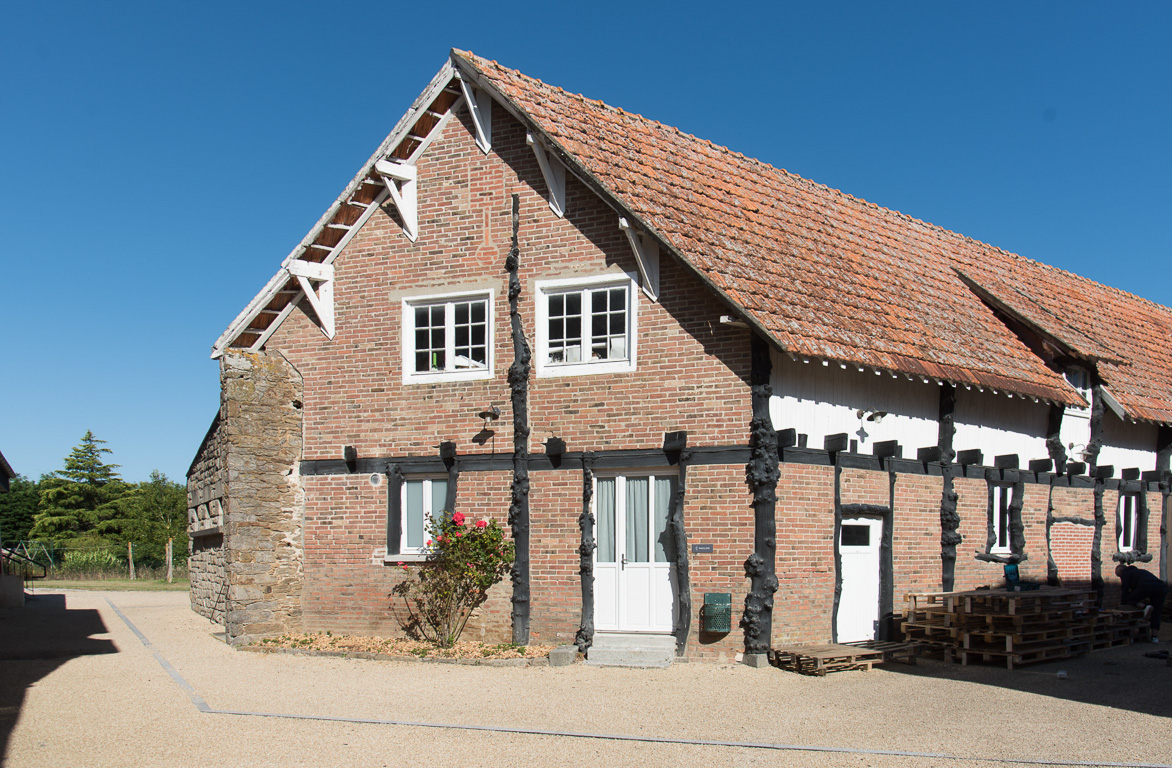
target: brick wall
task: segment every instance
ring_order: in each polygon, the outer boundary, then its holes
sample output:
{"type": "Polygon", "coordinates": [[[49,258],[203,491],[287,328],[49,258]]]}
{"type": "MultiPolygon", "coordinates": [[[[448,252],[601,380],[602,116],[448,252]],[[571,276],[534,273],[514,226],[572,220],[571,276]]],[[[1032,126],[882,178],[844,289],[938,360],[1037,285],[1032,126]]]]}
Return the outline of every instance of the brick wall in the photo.
{"type": "MultiPolygon", "coordinates": [[[[377,211],[335,262],[336,336],[328,340],[303,310],[295,310],[270,340],[266,356],[226,356],[225,393],[238,418],[225,422],[235,430],[252,419],[284,429],[279,439],[255,443],[263,455],[253,465],[234,464],[225,529],[232,554],[226,565],[241,639],[286,627],[374,634],[399,633],[388,595],[405,571],[385,556],[387,482],[362,475],[297,477],[296,460],[341,459],[343,446],[355,446],[360,457],[437,457],[439,443],[453,440],[459,454],[512,454],[514,425],[506,370],[513,358],[504,266],[511,233],[511,195],[520,198],[520,309],[526,336],[536,355],[535,282],[637,269],[616,213],[572,177],[567,180],[566,218],[554,217],[544,198],[545,185],[521,126],[502,110],[494,111],[494,151],[486,156],[476,148],[466,116],[452,120],[419,163],[420,236],[414,244],[403,237],[393,210],[377,211]],[[404,385],[402,359],[402,302],[405,297],[444,294],[459,290],[492,290],[492,378],[404,385]],[[285,518],[258,516],[240,505],[244,498],[255,498],[285,518]],[[487,432],[476,414],[491,404],[503,414],[487,432]],[[270,478],[265,487],[237,487],[237,477],[256,481],[262,471],[270,478]],[[305,403],[293,422],[286,402],[295,398],[305,403]]],[[[664,255],[657,303],[638,292],[638,368],[633,373],[529,379],[530,450],[537,452],[548,437],[565,439],[569,452],[660,448],[664,431],[687,430],[689,447],[747,444],[749,332],[719,323],[727,310],[699,280],[664,255]]],[[[713,553],[689,553],[693,613],[688,654],[695,658],[727,658],[743,645],[737,622],[749,586],[742,567],[753,546],[753,511],[742,465],[694,465],[688,471],[684,520],[690,543],[712,543],[713,553]],[[699,633],[699,612],[704,592],[731,592],[735,627],[727,636],[699,633]]],[[[834,468],[787,463],[781,467],[777,509],[777,590],[773,623],[774,643],[823,642],[830,637],[834,590],[834,468]]],[[[533,642],[569,643],[581,623],[581,588],[577,552],[582,494],[581,470],[531,471],[531,631],[533,642]]],[[[900,611],[904,592],[940,588],[939,477],[907,475],[896,482],[893,530],[894,609],[900,611]]],[[[956,589],[1001,584],[1003,567],[973,557],[986,548],[989,488],[984,480],[958,479],[961,544],[957,552],[956,589]]],[[[461,473],[457,507],[470,517],[507,518],[510,473],[506,470],[461,473]]],[[[1045,578],[1047,486],[1026,484],[1023,509],[1028,559],[1021,568],[1026,578],[1045,578]]],[[[510,639],[510,585],[505,581],[469,625],[467,637],[497,642],[510,639]]],[[[842,472],[842,503],[891,504],[887,473],[849,469],[842,472]]],[[[1083,504],[1090,491],[1055,489],[1060,505],[1083,504]]],[[[1078,559],[1073,541],[1062,562],[1078,559]]]]}
{"type": "MultiPolygon", "coordinates": [[[[543,198],[545,186],[522,127],[500,109],[494,115],[493,153],[486,156],[476,148],[466,120],[453,120],[419,163],[420,237],[413,244],[402,235],[393,213],[376,212],[335,262],[336,337],[327,340],[304,312],[296,310],[266,345],[283,353],[304,376],[304,459],[340,459],[343,446],[354,445],[360,457],[437,456],[440,442],[455,441],[459,453],[513,452],[513,415],[505,373],[513,357],[504,266],[511,233],[511,194],[520,194],[520,308],[528,341],[536,354],[535,281],[638,270],[616,213],[575,180],[567,180],[567,217],[556,218],[543,198]],[[487,380],[404,385],[401,355],[402,297],[442,293],[472,287],[493,289],[493,377],[487,380]],[[492,403],[503,411],[488,435],[476,414],[492,403]]],[[[529,379],[530,449],[538,453],[547,437],[564,438],[570,451],[660,448],[665,431],[688,430],[690,446],[743,444],[748,433],[748,333],[719,323],[726,310],[697,280],[664,255],[657,303],[637,291],[637,371],[623,374],[529,379]]],[[[382,562],[378,549],[385,546],[386,486],[372,487],[366,477],[307,477],[304,582],[305,626],[313,630],[395,633],[399,623],[387,612],[388,593],[402,577],[402,568],[382,562]]],[[[577,557],[582,490],[581,471],[531,472],[532,641],[568,642],[581,624],[581,587],[577,557]]],[[[458,507],[468,515],[491,515],[504,523],[508,508],[510,473],[466,472],[460,476],[458,507]]],[[[468,633],[499,641],[509,639],[509,584],[503,585],[468,633]]],[[[749,508],[742,467],[722,468],[720,484],[734,484],[738,514],[749,508]]],[[[685,509],[686,525],[694,509],[713,516],[710,503],[685,509]]],[[[713,472],[697,469],[695,483],[710,483],[713,472]]],[[[740,582],[747,549],[734,556],[740,582]]],[[[724,586],[726,565],[720,565],[718,583],[724,586]]]]}
{"type": "MultiPolygon", "coordinates": [[[[777,509],[777,573],[779,588],[776,594],[773,621],[773,640],[776,645],[829,641],[833,609],[835,574],[834,551],[834,467],[794,464],[783,464],[780,468],[777,509]]],[[[752,519],[750,515],[748,522],[750,539],[746,554],[751,547],[752,519]]],[[[734,594],[734,614],[738,599],[734,594]]],[[[739,603],[743,606],[744,590],[739,603]]]]}

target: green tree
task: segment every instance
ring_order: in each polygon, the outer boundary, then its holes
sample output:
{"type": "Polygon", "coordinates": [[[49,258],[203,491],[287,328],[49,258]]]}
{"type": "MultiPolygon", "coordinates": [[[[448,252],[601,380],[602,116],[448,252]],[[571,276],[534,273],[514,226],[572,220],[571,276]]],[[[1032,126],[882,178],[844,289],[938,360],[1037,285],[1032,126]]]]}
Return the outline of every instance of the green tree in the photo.
{"type": "Polygon", "coordinates": [[[171,481],[156,469],[148,481],[137,484],[126,494],[114,502],[115,514],[97,525],[97,529],[102,535],[133,543],[136,561],[153,564],[166,563],[165,548],[168,539],[180,539],[181,553],[185,554],[187,514],[186,486],[171,481]]]}
{"type": "Polygon", "coordinates": [[[0,538],[5,546],[12,546],[28,537],[29,532],[32,528],[37,510],[38,498],[37,484],[21,475],[12,479],[9,493],[0,493],[0,538]]]}
{"type": "Polygon", "coordinates": [[[122,513],[125,503],[123,499],[133,489],[122,481],[116,470],[120,465],[104,463],[102,453],[111,453],[110,449],[101,447],[104,443],[87,430],[80,444],[74,447],[65,461],[65,469],[43,476],[38,488],[38,510],[29,538],[59,542],[77,539],[102,539],[101,524],[116,518],[122,513]]]}

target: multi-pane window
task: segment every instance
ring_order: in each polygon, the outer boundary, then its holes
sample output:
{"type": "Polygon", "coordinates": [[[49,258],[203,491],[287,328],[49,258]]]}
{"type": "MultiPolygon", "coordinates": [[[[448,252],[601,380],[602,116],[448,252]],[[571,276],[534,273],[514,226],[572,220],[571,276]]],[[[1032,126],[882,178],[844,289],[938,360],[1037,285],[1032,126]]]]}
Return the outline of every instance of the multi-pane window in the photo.
{"type": "Polygon", "coordinates": [[[1006,554],[1011,553],[1011,513],[1010,509],[1013,499],[1013,486],[992,486],[992,502],[990,512],[993,535],[993,544],[989,550],[991,554],[1006,554]]]}
{"type": "Polygon", "coordinates": [[[1135,494],[1124,494],[1119,497],[1118,516],[1118,536],[1117,540],[1119,552],[1129,552],[1137,549],[1138,539],[1138,528],[1139,522],[1137,498],[1135,494]]]}
{"type": "Polygon", "coordinates": [[[619,280],[610,279],[582,284],[539,285],[540,297],[538,322],[539,347],[538,354],[539,374],[551,375],[611,371],[634,370],[634,318],[631,283],[627,277],[619,280]]]}
{"type": "Polygon", "coordinates": [[[675,545],[668,526],[670,503],[678,480],[674,476],[621,476],[597,479],[594,498],[595,504],[597,547],[596,561],[600,563],[645,563],[649,562],[666,563],[674,562],[676,556],[675,545]]]}
{"type": "Polygon", "coordinates": [[[471,374],[476,378],[491,374],[491,297],[480,295],[446,299],[428,298],[407,300],[404,304],[405,343],[404,348],[405,381],[434,381],[471,374]]]}
{"type": "Polygon", "coordinates": [[[427,528],[430,521],[442,514],[446,500],[448,484],[447,478],[426,478],[422,479],[408,479],[403,482],[401,493],[401,538],[399,552],[403,554],[422,553],[426,551],[429,538],[427,528]]]}

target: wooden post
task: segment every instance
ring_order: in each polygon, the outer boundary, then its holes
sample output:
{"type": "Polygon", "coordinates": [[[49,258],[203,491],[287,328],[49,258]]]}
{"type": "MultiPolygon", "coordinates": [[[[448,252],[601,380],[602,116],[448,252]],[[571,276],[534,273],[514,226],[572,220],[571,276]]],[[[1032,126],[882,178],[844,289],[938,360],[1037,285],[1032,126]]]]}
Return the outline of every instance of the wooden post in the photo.
{"type": "Polygon", "coordinates": [[[128,541],[129,578],[132,580],[136,580],[133,552],[133,543],[128,541]]]}
{"type": "Polygon", "coordinates": [[[169,538],[166,546],[167,566],[167,582],[172,584],[173,578],[173,539],[169,538]]]}

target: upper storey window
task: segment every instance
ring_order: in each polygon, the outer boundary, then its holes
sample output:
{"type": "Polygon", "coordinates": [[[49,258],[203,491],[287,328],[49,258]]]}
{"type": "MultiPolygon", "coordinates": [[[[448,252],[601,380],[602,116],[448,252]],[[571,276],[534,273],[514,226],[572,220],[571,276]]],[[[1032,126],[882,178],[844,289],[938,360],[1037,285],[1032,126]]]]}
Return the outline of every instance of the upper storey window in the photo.
{"type": "MultiPolygon", "coordinates": [[[[1073,366],[1066,369],[1065,373],[1065,377],[1068,383],[1078,391],[1088,403],[1091,401],[1091,377],[1089,371],[1080,367],[1073,366]]],[[[1077,410],[1087,410],[1086,408],[1077,406],[1069,406],[1077,410]]]]}
{"type": "Polygon", "coordinates": [[[572,281],[537,281],[538,375],[549,376],[635,371],[636,310],[634,284],[630,277],[624,276],[608,276],[572,281]]]}
{"type": "Polygon", "coordinates": [[[443,296],[412,297],[403,301],[403,362],[405,383],[426,383],[458,380],[491,378],[492,372],[492,293],[478,292],[443,296]]]}

